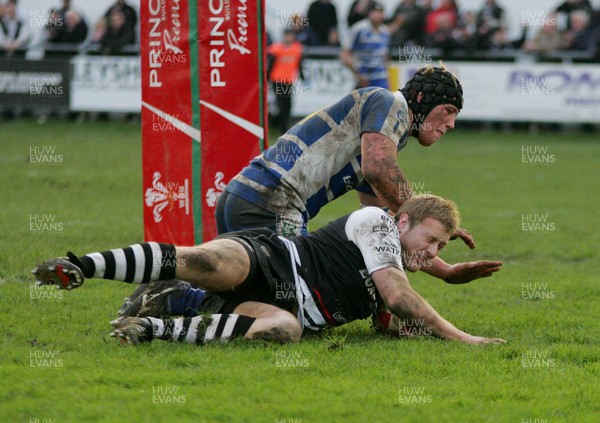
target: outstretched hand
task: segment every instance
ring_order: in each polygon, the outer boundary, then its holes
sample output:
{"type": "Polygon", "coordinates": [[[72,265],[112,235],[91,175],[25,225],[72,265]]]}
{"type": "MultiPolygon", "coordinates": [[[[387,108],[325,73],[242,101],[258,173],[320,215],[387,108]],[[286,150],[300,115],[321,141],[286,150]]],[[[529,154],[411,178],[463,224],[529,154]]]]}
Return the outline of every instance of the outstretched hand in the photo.
{"type": "Polygon", "coordinates": [[[458,238],[462,239],[465,244],[471,249],[475,249],[475,244],[474,239],[472,236],[466,229],[462,228],[457,228],[454,233],[450,238],[450,240],[453,240],[458,238]]]}
{"type": "Polygon", "coordinates": [[[489,344],[502,344],[506,343],[506,341],[500,338],[488,338],[470,335],[469,335],[465,338],[460,340],[463,342],[476,345],[489,344]]]}
{"type": "Polygon", "coordinates": [[[502,263],[501,261],[493,261],[482,260],[478,261],[462,263],[457,263],[451,266],[444,280],[450,284],[463,284],[479,278],[489,277],[494,273],[500,270],[502,263]]]}

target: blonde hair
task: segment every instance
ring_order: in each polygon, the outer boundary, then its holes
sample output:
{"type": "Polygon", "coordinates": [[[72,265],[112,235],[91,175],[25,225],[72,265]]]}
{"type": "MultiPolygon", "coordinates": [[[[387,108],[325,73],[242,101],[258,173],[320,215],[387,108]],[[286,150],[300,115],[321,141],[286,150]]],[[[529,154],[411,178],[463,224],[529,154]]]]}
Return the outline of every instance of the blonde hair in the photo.
{"type": "Polygon", "coordinates": [[[400,215],[405,214],[409,215],[409,222],[412,227],[422,222],[427,218],[431,218],[436,220],[443,224],[448,231],[452,233],[459,227],[460,221],[460,216],[456,205],[454,202],[435,195],[415,195],[404,202],[396,215],[396,219],[399,219],[400,215]]]}

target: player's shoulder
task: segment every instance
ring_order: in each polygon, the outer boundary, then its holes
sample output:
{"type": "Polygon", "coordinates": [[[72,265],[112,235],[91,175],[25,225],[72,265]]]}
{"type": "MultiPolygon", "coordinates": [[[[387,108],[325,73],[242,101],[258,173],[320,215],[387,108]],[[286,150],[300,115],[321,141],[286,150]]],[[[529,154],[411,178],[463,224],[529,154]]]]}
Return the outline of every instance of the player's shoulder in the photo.
{"type": "MultiPolygon", "coordinates": [[[[384,107],[388,112],[393,111],[395,115],[398,110],[402,116],[406,116],[408,111],[408,105],[406,99],[400,91],[393,92],[385,88],[379,87],[366,87],[358,90],[363,100],[361,103],[363,107],[367,107],[370,109],[374,107],[379,108],[384,107]]],[[[377,110],[378,114],[382,112],[382,110],[377,110]]]]}
{"type": "Polygon", "coordinates": [[[368,19],[364,19],[359,21],[352,25],[349,29],[350,31],[357,32],[367,30],[371,28],[372,27],[368,19]]]}
{"type": "Polygon", "coordinates": [[[390,232],[394,231],[395,225],[394,219],[389,214],[379,207],[368,206],[360,209],[350,214],[346,222],[346,232],[359,233],[365,234],[371,232],[390,232]]]}
{"type": "Polygon", "coordinates": [[[407,104],[406,99],[399,90],[394,92],[382,87],[373,86],[369,86],[371,87],[359,88],[357,91],[364,97],[385,99],[403,104],[407,104]]]}

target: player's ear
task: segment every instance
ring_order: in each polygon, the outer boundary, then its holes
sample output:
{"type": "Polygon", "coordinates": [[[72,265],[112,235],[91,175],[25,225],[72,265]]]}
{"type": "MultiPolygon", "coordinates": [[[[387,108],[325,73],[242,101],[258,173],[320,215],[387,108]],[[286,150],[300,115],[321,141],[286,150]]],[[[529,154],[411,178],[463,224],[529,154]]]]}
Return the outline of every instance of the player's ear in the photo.
{"type": "Polygon", "coordinates": [[[405,213],[403,213],[398,216],[396,216],[396,223],[399,231],[402,231],[404,228],[409,227],[410,223],[409,215],[405,213]]]}

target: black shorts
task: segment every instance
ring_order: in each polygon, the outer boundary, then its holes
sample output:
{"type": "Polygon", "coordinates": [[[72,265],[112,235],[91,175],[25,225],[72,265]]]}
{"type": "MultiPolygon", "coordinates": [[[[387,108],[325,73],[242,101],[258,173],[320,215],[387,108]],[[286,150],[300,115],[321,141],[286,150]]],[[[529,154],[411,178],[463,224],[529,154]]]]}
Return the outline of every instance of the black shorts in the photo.
{"type": "Polygon", "coordinates": [[[297,307],[295,283],[288,250],[283,243],[273,231],[265,228],[259,228],[222,234],[216,239],[231,239],[241,244],[246,250],[250,259],[250,271],[246,280],[233,290],[221,292],[208,292],[202,304],[202,311],[212,313],[232,313],[235,308],[243,302],[252,301],[270,304],[294,313],[297,307]]]}

